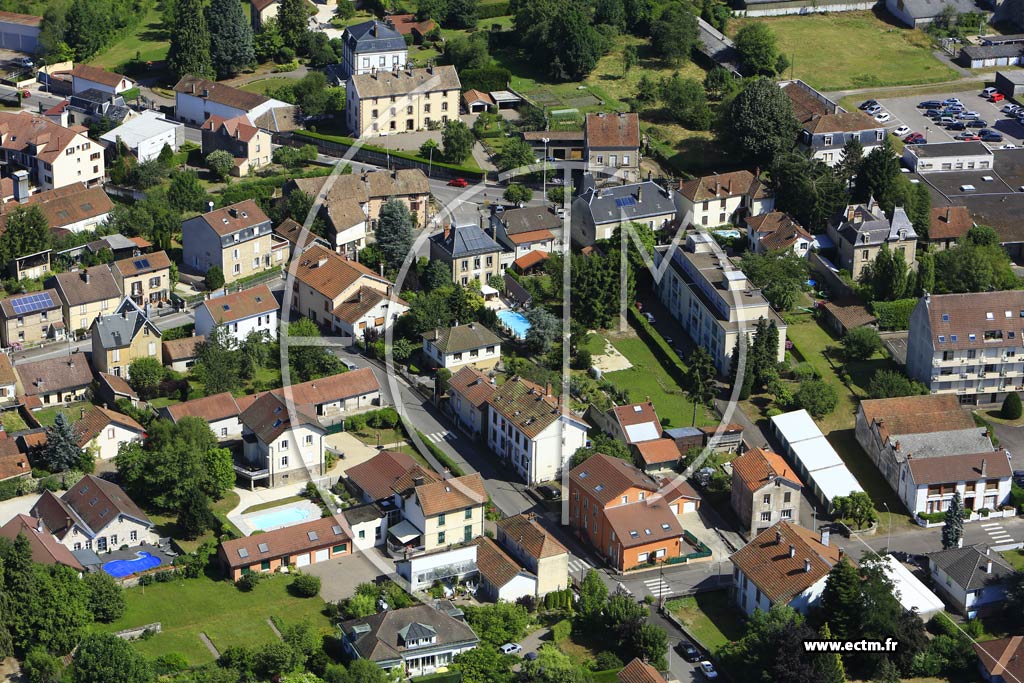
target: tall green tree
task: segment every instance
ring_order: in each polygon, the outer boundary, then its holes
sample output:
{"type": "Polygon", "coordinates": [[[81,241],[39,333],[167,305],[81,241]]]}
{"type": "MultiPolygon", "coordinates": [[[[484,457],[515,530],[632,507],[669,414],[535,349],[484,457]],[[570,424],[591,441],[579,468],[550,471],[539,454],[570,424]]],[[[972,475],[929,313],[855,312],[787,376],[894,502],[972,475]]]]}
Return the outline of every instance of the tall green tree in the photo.
{"type": "Polygon", "coordinates": [[[202,185],[195,170],[173,171],[170,175],[171,180],[167,190],[167,200],[170,206],[179,212],[197,212],[205,210],[210,197],[202,185]]]}
{"type": "Polygon", "coordinates": [[[72,683],[151,683],[155,677],[147,661],[128,642],[110,633],[93,633],[85,636],[77,649],[70,671],[72,683]]]}
{"type": "Polygon", "coordinates": [[[560,319],[542,306],[537,306],[527,311],[526,317],[530,324],[525,340],[527,347],[535,354],[547,354],[559,339],[562,329],[560,319]]]}
{"type": "Polygon", "coordinates": [[[18,206],[9,214],[0,244],[0,261],[7,264],[18,257],[33,254],[51,248],[51,236],[48,223],[38,206],[30,206],[18,206]]]}
{"type": "Polygon", "coordinates": [[[535,163],[535,155],[533,150],[524,138],[514,137],[507,141],[498,155],[497,162],[498,169],[503,172],[522,167],[528,166],[535,163]]]}
{"type": "Polygon", "coordinates": [[[410,252],[413,242],[413,217],[406,205],[396,198],[391,198],[384,203],[380,209],[376,237],[384,258],[385,266],[388,270],[397,272],[410,252]]]}
{"type": "Polygon", "coordinates": [[[475,140],[472,132],[466,124],[457,119],[450,119],[444,126],[442,130],[442,144],[444,161],[454,164],[461,164],[468,158],[471,153],[475,140]]]}
{"type": "Polygon", "coordinates": [[[663,79],[659,86],[661,98],[671,116],[681,125],[690,130],[707,130],[710,126],[712,118],[703,84],[694,79],[684,79],[676,72],[672,77],[663,79]]]}
{"type": "Polygon", "coordinates": [[[545,38],[545,44],[551,57],[549,71],[554,78],[565,81],[581,80],[593,70],[599,59],[610,47],[609,41],[592,25],[589,5],[583,0],[564,0],[560,4],[560,9],[551,20],[545,38]]]}
{"type": "Polygon", "coordinates": [[[828,620],[830,629],[835,639],[842,640],[854,637],[857,633],[857,625],[861,623],[865,607],[861,598],[861,579],[855,567],[848,561],[843,559],[832,567],[827,578],[820,605],[824,618],[828,620]]]}
{"type": "Polygon", "coordinates": [[[215,75],[211,60],[211,39],[203,9],[203,0],[177,0],[174,24],[170,32],[170,45],[166,64],[179,79],[187,74],[205,78],[211,78],[215,75]]]}
{"type": "Polygon", "coordinates": [[[580,589],[580,595],[577,605],[577,610],[583,623],[594,629],[599,627],[605,605],[608,599],[608,589],[595,569],[589,569],[583,578],[580,589]]]}
{"type": "Polygon", "coordinates": [[[744,25],[739,31],[734,40],[736,48],[747,71],[761,75],[772,76],[782,71],[788,65],[784,59],[780,62],[780,55],[774,34],[767,24],[760,22],[751,22],[744,25]]]}
{"type": "Polygon", "coordinates": [[[308,14],[304,0],[280,0],[277,18],[278,29],[285,45],[294,49],[298,50],[303,43],[303,39],[308,29],[308,14]]]}
{"type": "Polygon", "coordinates": [[[237,345],[230,333],[222,326],[216,326],[196,348],[196,358],[192,373],[203,386],[207,396],[237,389],[241,384],[239,369],[239,357],[237,353],[237,345]]]}
{"type": "MultiPolygon", "coordinates": [[[[328,348],[321,346],[294,346],[289,349],[289,366],[291,383],[296,384],[342,373],[346,371],[346,367],[328,348]]],[[[320,336],[320,332],[315,323],[306,317],[288,324],[289,335],[293,337],[315,337],[320,336]]]]}
{"type": "Polygon", "coordinates": [[[814,233],[823,232],[828,220],[848,203],[847,182],[844,178],[842,169],[832,169],[821,161],[795,151],[777,155],[771,165],[770,183],[776,198],[776,208],[790,214],[804,227],[814,233]]]}
{"type": "Polygon", "coordinates": [[[686,5],[679,3],[666,4],[659,17],[653,24],[651,28],[651,44],[657,54],[673,65],[677,65],[689,57],[697,43],[699,36],[698,24],[696,18],[686,5]]]}
{"type": "Polygon", "coordinates": [[[72,425],[63,413],[57,413],[53,425],[47,428],[47,441],[42,452],[42,460],[46,468],[52,472],[61,472],[71,469],[77,469],[81,467],[85,453],[78,445],[78,438],[72,425]]]}
{"type": "MultiPolygon", "coordinates": [[[[819,678],[820,683],[845,683],[847,679],[842,659],[840,653],[829,653],[825,654],[820,654],[813,660],[814,666],[819,678]]],[[[827,641],[833,640],[833,636],[826,621],[819,630],[820,639],[827,641]]]]}
{"type": "Polygon", "coordinates": [[[963,527],[965,515],[963,503],[961,498],[959,492],[955,492],[946,511],[941,536],[942,544],[944,549],[959,547],[962,541],[964,531],[963,527]]]}
{"type": "Polygon", "coordinates": [[[715,370],[712,358],[703,347],[698,347],[690,354],[687,364],[687,371],[686,375],[687,383],[686,391],[694,405],[691,425],[695,425],[698,405],[708,405],[715,396],[715,370]]]}
{"type": "Polygon", "coordinates": [[[935,263],[933,254],[929,252],[923,252],[917,254],[918,267],[916,277],[916,281],[915,296],[921,296],[925,292],[933,292],[935,288],[935,263]]]}
{"type": "Polygon", "coordinates": [[[89,572],[83,578],[88,591],[90,610],[95,620],[104,623],[109,623],[118,619],[123,615],[126,608],[126,603],[122,587],[113,577],[105,572],[89,572]]]}
{"type": "Polygon", "coordinates": [[[753,163],[765,166],[780,152],[792,149],[796,143],[800,127],[793,113],[792,103],[786,94],[773,80],[766,78],[751,79],[731,102],[723,103],[719,139],[721,143],[740,157],[753,163]]]}
{"type": "Polygon", "coordinates": [[[255,52],[253,44],[253,33],[250,21],[247,18],[241,4],[235,0],[211,0],[206,9],[206,20],[210,35],[210,55],[212,66],[219,80],[235,76],[248,66],[255,63],[255,52]]]}
{"type": "Polygon", "coordinates": [[[748,354],[747,372],[752,375],[754,387],[759,389],[768,385],[774,379],[778,377],[778,354],[779,332],[775,322],[762,317],[757,323],[752,344],[748,354]]]}

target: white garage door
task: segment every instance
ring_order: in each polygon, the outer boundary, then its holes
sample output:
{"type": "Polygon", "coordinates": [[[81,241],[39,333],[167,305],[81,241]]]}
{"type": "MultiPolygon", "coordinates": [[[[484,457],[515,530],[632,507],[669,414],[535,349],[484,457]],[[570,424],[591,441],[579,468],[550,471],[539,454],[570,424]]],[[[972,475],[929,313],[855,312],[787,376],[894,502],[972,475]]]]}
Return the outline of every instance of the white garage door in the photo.
{"type": "Polygon", "coordinates": [[[329,560],[329,549],[324,549],[315,551],[315,562],[323,562],[329,560]]]}
{"type": "Polygon", "coordinates": [[[670,509],[673,514],[679,514],[679,507],[677,502],[676,504],[674,504],[670,505],[670,509]]]}
{"type": "Polygon", "coordinates": [[[684,502],[683,507],[683,513],[687,513],[696,511],[696,503],[691,501],[692,502],[684,502]]]}
{"type": "Polygon", "coordinates": [[[302,567],[310,565],[310,557],[308,553],[296,555],[296,559],[295,563],[297,567],[302,567]]]}

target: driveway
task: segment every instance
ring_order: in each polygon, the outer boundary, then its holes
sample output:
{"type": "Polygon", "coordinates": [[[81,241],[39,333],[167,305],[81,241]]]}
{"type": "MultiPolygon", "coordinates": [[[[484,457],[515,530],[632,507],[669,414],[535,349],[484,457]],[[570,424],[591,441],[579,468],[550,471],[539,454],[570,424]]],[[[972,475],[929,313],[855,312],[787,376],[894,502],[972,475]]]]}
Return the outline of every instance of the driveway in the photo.
{"type": "Polygon", "coordinates": [[[370,459],[379,453],[377,449],[367,445],[348,432],[339,432],[325,437],[325,445],[331,450],[341,455],[328,475],[332,477],[340,476],[349,469],[370,459]]]}
{"type": "MultiPolygon", "coordinates": [[[[1014,470],[1024,469],[1024,427],[1020,426],[1016,427],[992,422],[991,425],[1001,447],[1005,448],[1014,456],[1011,463],[1014,470]]],[[[980,411],[981,417],[985,417],[985,409],[980,411]]]]}
{"type": "Polygon", "coordinates": [[[325,601],[334,602],[354,596],[356,586],[361,583],[372,582],[381,576],[393,572],[394,566],[391,560],[385,558],[375,548],[367,551],[359,551],[324,562],[308,565],[302,571],[321,578],[322,583],[320,595],[325,601]],[[378,563],[386,569],[378,569],[378,563]]]}

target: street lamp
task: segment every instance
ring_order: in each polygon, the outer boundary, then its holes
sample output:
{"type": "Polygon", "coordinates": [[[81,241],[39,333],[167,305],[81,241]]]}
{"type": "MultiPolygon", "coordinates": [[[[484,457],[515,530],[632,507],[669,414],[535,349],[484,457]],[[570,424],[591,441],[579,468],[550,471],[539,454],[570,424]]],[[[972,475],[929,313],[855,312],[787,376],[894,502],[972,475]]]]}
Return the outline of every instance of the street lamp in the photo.
{"type": "Polygon", "coordinates": [[[542,138],[544,146],[544,151],[542,177],[542,202],[546,202],[546,172],[548,144],[550,140],[547,136],[542,138]]]}
{"type": "Polygon", "coordinates": [[[663,570],[664,564],[659,564],[659,611],[664,611],[664,585],[663,570]]]}
{"type": "Polygon", "coordinates": [[[891,539],[892,521],[891,514],[887,505],[884,501],[882,504],[886,511],[889,520],[887,534],[887,539],[886,552],[889,553],[891,548],[891,539]]]}
{"type": "Polygon", "coordinates": [[[928,137],[930,129],[930,127],[929,126],[925,126],[925,143],[929,142],[928,141],[928,137]]]}

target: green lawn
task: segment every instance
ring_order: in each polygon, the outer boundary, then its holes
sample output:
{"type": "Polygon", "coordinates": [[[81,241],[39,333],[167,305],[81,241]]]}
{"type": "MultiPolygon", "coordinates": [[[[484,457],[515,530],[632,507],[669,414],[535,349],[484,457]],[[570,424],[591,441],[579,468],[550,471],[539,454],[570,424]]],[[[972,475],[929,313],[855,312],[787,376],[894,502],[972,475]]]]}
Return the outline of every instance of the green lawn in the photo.
{"type": "MultiPolygon", "coordinates": [[[[193,552],[204,542],[215,539],[213,532],[209,530],[196,540],[184,540],[177,526],[175,515],[164,515],[150,512],[149,516],[154,523],[158,534],[162,537],[171,537],[182,552],[193,552]]],[[[211,510],[228,528],[237,537],[244,536],[226,517],[227,513],[239,505],[240,499],[239,495],[233,490],[227,492],[223,498],[211,504],[211,510]]]]}
{"type": "Polygon", "coordinates": [[[10,434],[18,431],[27,430],[28,426],[15,408],[14,410],[7,410],[0,414],[0,423],[6,433],[10,434]]]}
{"type": "Polygon", "coordinates": [[[44,426],[51,426],[54,424],[57,414],[63,413],[68,422],[77,421],[81,416],[82,410],[88,411],[92,408],[93,404],[87,401],[81,401],[64,406],[56,406],[32,412],[36,419],[44,426]]]}
{"type": "Polygon", "coordinates": [[[271,91],[279,88],[283,85],[296,82],[292,79],[277,77],[271,77],[251,82],[240,87],[241,90],[266,95],[271,91]]]}
{"type": "Polygon", "coordinates": [[[728,591],[703,592],[692,597],[687,597],[669,600],[665,606],[677,617],[700,644],[714,654],[727,643],[737,640],[744,635],[741,613],[729,596],[728,591]]]}
{"type": "Polygon", "coordinates": [[[1010,550],[1004,551],[1001,554],[1014,569],[1018,571],[1024,571],[1024,553],[1020,550],[1010,550]]]}
{"type": "MultiPolygon", "coordinates": [[[[650,397],[660,418],[669,420],[671,426],[690,426],[693,416],[693,405],[679,386],[665,370],[644,341],[636,337],[613,340],[613,346],[631,362],[633,367],[629,369],[607,373],[604,377],[618,388],[627,390],[632,401],[638,402],[650,397]]],[[[712,420],[703,406],[699,406],[697,412],[697,425],[713,424],[712,420]]]]}
{"type": "Polygon", "coordinates": [[[367,445],[374,446],[402,442],[406,442],[407,438],[403,430],[399,429],[382,429],[378,430],[367,426],[363,429],[357,432],[351,432],[355,437],[367,445]]]}
{"type": "Polygon", "coordinates": [[[172,652],[181,653],[192,666],[212,662],[214,657],[200,640],[199,633],[205,633],[221,652],[232,646],[258,646],[274,642],[277,638],[266,621],[273,616],[288,624],[307,622],[326,634],[332,631],[330,620],[322,614],[324,603],[319,597],[305,599],[292,597],[286,590],[291,578],[283,575],[275,575],[260,582],[250,594],[238,590],[232,583],[205,578],[153,584],[149,586],[127,589],[125,593],[127,608],[124,616],[111,624],[96,626],[103,631],[115,631],[156,622],[161,622],[162,631],[149,639],[132,641],[133,646],[149,659],[172,652]]]}
{"type": "Polygon", "coordinates": [[[128,35],[98,54],[89,61],[92,65],[116,71],[123,72],[126,64],[138,56],[143,62],[161,62],[166,59],[169,43],[169,37],[163,28],[160,9],[154,3],[134,33],[128,35]]]}
{"type": "Polygon", "coordinates": [[[955,78],[956,72],[939,61],[932,53],[930,38],[921,31],[901,28],[882,13],[862,11],[771,18],[739,19],[729,22],[728,33],[734,36],[744,24],[755,21],[766,23],[775,34],[780,51],[790,59],[792,66],[784,75],[804,80],[814,87],[825,91],[880,86],[907,85],[938,82],[955,78]]]}

